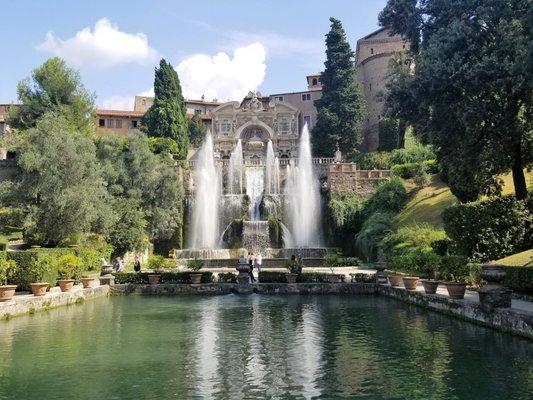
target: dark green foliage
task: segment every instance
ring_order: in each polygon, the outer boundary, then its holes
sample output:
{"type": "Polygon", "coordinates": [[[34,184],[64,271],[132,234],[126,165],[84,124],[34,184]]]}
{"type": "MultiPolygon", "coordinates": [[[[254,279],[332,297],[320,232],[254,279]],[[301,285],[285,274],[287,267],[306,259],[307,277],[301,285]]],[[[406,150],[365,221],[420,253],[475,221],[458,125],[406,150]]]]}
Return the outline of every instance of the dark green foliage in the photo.
{"type": "MultiPolygon", "coordinates": [[[[152,273],[139,273],[123,272],[123,273],[114,273],[116,284],[148,284],[148,276],[152,273]]],[[[160,277],[159,284],[191,284],[190,273],[188,272],[159,272],[160,277]]],[[[202,272],[201,283],[209,283],[213,282],[213,274],[210,272],[202,272]]]]}
{"type": "Polygon", "coordinates": [[[405,121],[413,126],[416,134],[425,143],[432,144],[452,192],[461,202],[476,201],[481,194],[497,194],[502,190],[498,175],[511,169],[517,198],[524,199],[528,196],[523,169],[533,163],[533,138],[530,118],[533,102],[530,68],[527,55],[532,46],[528,28],[531,2],[527,0],[416,1],[412,0],[390,0],[380,18],[380,23],[393,26],[393,31],[410,38],[422,36],[424,40],[413,48],[415,74],[410,74],[407,67],[393,73],[393,78],[389,81],[386,107],[388,115],[405,121]]]}
{"type": "Polygon", "coordinates": [[[369,199],[365,205],[365,213],[369,215],[375,212],[396,213],[400,211],[407,202],[408,198],[408,193],[401,179],[397,178],[393,178],[381,184],[376,190],[373,196],[369,199]]]}
{"type": "Polygon", "coordinates": [[[280,223],[281,223],[281,219],[276,215],[270,215],[268,218],[268,222],[270,241],[272,247],[277,248],[281,248],[283,245],[282,231],[280,223]]]}
{"type": "Polygon", "coordinates": [[[154,103],[143,117],[141,122],[143,131],[150,136],[156,137],[169,138],[176,142],[178,150],[176,155],[178,159],[182,160],[186,159],[187,155],[189,142],[188,125],[184,101],[178,76],[171,64],[162,59],[159,66],[155,72],[154,88],[155,94],[154,103]]]}
{"type": "Polygon", "coordinates": [[[325,68],[321,75],[321,79],[323,86],[322,97],[315,102],[317,109],[317,121],[312,133],[313,153],[318,156],[333,156],[337,144],[349,158],[353,158],[357,153],[361,140],[360,126],[364,116],[364,102],[356,80],[356,71],[354,61],[354,55],[347,40],[346,35],[340,21],[330,17],[331,25],[331,30],[326,36],[326,57],[325,68]]]}
{"type": "Polygon", "coordinates": [[[523,249],[531,248],[533,244],[532,238],[525,236],[527,227],[531,222],[533,216],[527,209],[524,202],[512,197],[496,198],[486,201],[453,206],[444,210],[443,214],[444,228],[448,236],[454,243],[454,249],[457,253],[482,262],[499,259],[523,249]]]}
{"type": "Polygon", "coordinates": [[[196,147],[200,147],[207,133],[207,130],[205,126],[202,121],[201,115],[195,114],[188,122],[189,141],[192,146],[196,147]]]}
{"type": "Polygon", "coordinates": [[[379,146],[378,151],[392,151],[398,147],[399,123],[398,119],[386,118],[381,118],[379,122],[379,146]]]}
{"type": "Polygon", "coordinates": [[[361,230],[356,236],[356,248],[365,261],[376,261],[378,257],[379,244],[384,237],[395,230],[394,215],[390,213],[375,212],[368,217],[363,224],[361,230]]]}
{"type": "Polygon", "coordinates": [[[325,230],[330,240],[329,245],[334,246],[341,247],[343,251],[349,254],[354,252],[353,243],[354,236],[359,229],[362,222],[362,211],[365,203],[365,199],[359,196],[346,196],[330,198],[326,209],[325,222],[325,230]]]}
{"type": "Polygon", "coordinates": [[[428,160],[426,161],[413,163],[397,164],[393,165],[391,169],[395,175],[400,177],[404,179],[412,179],[418,176],[425,174],[433,174],[438,173],[438,165],[435,160],[428,160]]]}
{"type": "Polygon", "coordinates": [[[145,228],[147,224],[144,213],[140,207],[139,202],[134,199],[122,198],[116,198],[113,203],[113,207],[117,215],[117,219],[111,228],[109,235],[109,240],[114,249],[113,255],[121,255],[132,250],[141,250],[146,245],[145,241],[146,233],[145,228]]]}
{"type": "Polygon", "coordinates": [[[9,117],[8,123],[13,127],[21,130],[35,127],[41,117],[50,112],[60,116],[66,121],[69,131],[79,132],[88,135],[93,134],[94,99],[86,90],[82,84],[78,72],[68,67],[62,59],[56,57],[47,60],[44,64],[33,71],[32,78],[20,82],[17,87],[18,98],[22,103],[20,107],[14,107],[9,117]]]}
{"type": "Polygon", "coordinates": [[[456,282],[466,282],[470,279],[471,273],[471,266],[467,258],[463,256],[457,255],[447,255],[442,257],[440,261],[439,274],[439,278],[447,281],[456,282]]]}
{"type": "Polygon", "coordinates": [[[231,224],[224,233],[223,238],[224,243],[230,248],[238,248],[242,247],[242,242],[243,220],[241,219],[234,219],[231,224]]]}
{"type": "Polygon", "coordinates": [[[503,269],[505,269],[506,275],[503,282],[503,285],[518,293],[528,295],[533,295],[533,267],[513,266],[507,266],[503,269]]]}
{"type": "Polygon", "coordinates": [[[436,240],[431,243],[431,247],[434,252],[438,255],[440,256],[444,256],[449,254],[452,248],[453,243],[449,238],[446,238],[442,239],[436,240]]]}
{"type": "Polygon", "coordinates": [[[227,272],[229,273],[219,273],[217,278],[217,282],[222,283],[237,283],[237,278],[235,274],[231,272],[227,272]]]}
{"type": "MultiPolygon", "coordinates": [[[[329,274],[323,273],[305,273],[298,274],[296,283],[330,283],[328,279],[329,274]]],[[[259,273],[259,282],[264,283],[287,283],[286,276],[286,272],[277,272],[263,271],[259,273]]],[[[344,282],[344,275],[341,275],[342,282],[344,282]]]]}
{"type": "Polygon", "coordinates": [[[149,137],[149,147],[152,152],[156,154],[160,154],[172,156],[179,154],[180,150],[176,141],[170,138],[166,137],[149,137]]]}
{"type": "Polygon", "coordinates": [[[438,165],[435,159],[435,155],[430,146],[425,146],[415,143],[403,149],[395,149],[390,152],[371,152],[363,154],[359,162],[359,168],[367,170],[378,169],[386,170],[393,168],[394,165],[399,165],[420,163],[424,163],[428,168],[428,172],[433,173],[438,172],[438,165]]]}

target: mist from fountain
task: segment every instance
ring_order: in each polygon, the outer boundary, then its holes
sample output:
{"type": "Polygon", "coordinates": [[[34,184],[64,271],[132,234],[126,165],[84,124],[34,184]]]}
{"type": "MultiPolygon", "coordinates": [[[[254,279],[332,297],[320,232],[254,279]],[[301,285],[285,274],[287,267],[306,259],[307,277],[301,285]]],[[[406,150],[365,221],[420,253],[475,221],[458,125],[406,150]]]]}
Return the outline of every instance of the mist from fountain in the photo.
{"type": "MultiPolygon", "coordinates": [[[[287,168],[285,193],[287,205],[287,217],[293,242],[292,245],[298,247],[321,247],[321,241],[320,225],[321,217],[321,203],[319,187],[319,182],[313,169],[309,131],[306,123],[303,129],[300,140],[298,166],[292,160],[287,168]]],[[[286,248],[291,246],[285,244],[286,248]]]]}
{"type": "Polygon", "coordinates": [[[242,143],[240,138],[230,156],[228,172],[228,184],[227,193],[230,194],[239,194],[239,195],[243,193],[243,160],[242,143]]]}
{"type": "Polygon", "coordinates": [[[265,189],[266,194],[279,194],[279,161],[277,157],[275,157],[273,149],[272,141],[270,139],[267,144],[266,162],[265,173],[266,171],[265,189]]]}
{"type": "Polygon", "coordinates": [[[193,206],[192,225],[190,234],[191,240],[190,247],[193,249],[212,249],[216,248],[219,235],[219,220],[220,190],[220,176],[217,170],[214,157],[213,137],[209,131],[198,155],[197,165],[195,171],[195,198],[193,206]]]}
{"type": "Polygon", "coordinates": [[[263,194],[264,188],[264,167],[250,167],[250,166],[246,168],[246,193],[248,196],[250,201],[249,216],[252,221],[258,221],[260,218],[260,206],[263,194]]]}

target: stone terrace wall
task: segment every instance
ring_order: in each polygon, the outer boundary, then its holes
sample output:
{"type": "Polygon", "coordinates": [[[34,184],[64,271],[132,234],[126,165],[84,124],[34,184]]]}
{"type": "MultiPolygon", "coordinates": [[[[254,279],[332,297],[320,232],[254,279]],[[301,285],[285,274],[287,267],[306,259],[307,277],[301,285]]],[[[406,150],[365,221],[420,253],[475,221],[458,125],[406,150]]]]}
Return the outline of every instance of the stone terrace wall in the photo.
{"type": "Polygon", "coordinates": [[[383,180],[390,179],[392,175],[391,170],[358,170],[356,164],[344,163],[328,164],[327,177],[327,185],[333,195],[356,194],[365,196],[369,196],[374,192],[376,183],[383,180]]]}

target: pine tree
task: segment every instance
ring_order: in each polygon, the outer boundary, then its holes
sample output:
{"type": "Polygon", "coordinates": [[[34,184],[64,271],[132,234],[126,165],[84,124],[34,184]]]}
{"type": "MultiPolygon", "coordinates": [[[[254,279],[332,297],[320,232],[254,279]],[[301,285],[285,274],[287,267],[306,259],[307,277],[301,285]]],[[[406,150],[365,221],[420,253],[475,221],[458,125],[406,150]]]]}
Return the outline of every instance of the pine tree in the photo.
{"type": "Polygon", "coordinates": [[[186,115],[186,111],[179,78],[172,65],[162,58],[159,67],[155,71],[154,89],[155,93],[154,102],[141,121],[143,130],[148,136],[159,137],[165,137],[173,139],[177,143],[179,150],[177,156],[178,159],[182,160],[186,159],[189,144],[188,135],[188,123],[186,115]]]}
{"type": "Polygon", "coordinates": [[[360,126],[364,115],[364,103],[356,79],[356,71],[354,61],[354,54],[351,49],[340,21],[330,17],[331,25],[331,30],[326,36],[326,56],[325,69],[321,76],[323,87],[321,99],[315,102],[318,111],[317,120],[312,136],[314,154],[318,156],[333,156],[337,146],[350,158],[355,155],[361,142],[360,126]]]}

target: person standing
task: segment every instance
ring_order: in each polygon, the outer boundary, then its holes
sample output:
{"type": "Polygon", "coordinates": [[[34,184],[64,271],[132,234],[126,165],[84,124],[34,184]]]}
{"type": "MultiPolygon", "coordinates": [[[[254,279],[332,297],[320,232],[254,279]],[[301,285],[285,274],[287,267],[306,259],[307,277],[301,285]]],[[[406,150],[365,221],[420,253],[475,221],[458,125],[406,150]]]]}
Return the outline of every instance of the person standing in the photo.
{"type": "Polygon", "coordinates": [[[248,262],[249,264],[249,271],[250,279],[251,283],[255,283],[255,279],[253,273],[254,264],[254,260],[253,253],[250,253],[248,262]]]}
{"type": "Polygon", "coordinates": [[[262,267],[262,256],[260,252],[255,259],[255,263],[258,273],[258,281],[259,279],[259,274],[261,273],[262,267]]]}
{"type": "Polygon", "coordinates": [[[142,272],[141,271],[141,266],[140,259],[138,255],[135,255],[134,267],[134,271],[138,273],[142,272]]]}

